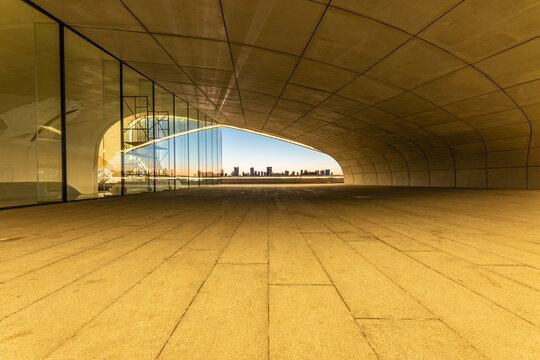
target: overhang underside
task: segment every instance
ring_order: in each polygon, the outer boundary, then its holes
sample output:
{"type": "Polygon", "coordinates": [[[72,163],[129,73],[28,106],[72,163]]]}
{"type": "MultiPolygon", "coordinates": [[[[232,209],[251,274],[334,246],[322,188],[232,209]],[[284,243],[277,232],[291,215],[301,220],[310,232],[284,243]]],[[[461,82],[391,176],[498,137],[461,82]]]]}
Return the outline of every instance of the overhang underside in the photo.
{"type": "Polygon", "coordinates": [[[491,188],[540,188],[540,3],[536,0],[449,0],[369,1],[355,0],[314,1],[302,0],[94,0],[34,0],[36,4],[162,86],[221,123],[268,133],[310,145],[334,157],[342,167],[347,182],[354,184],[491,188]]]}

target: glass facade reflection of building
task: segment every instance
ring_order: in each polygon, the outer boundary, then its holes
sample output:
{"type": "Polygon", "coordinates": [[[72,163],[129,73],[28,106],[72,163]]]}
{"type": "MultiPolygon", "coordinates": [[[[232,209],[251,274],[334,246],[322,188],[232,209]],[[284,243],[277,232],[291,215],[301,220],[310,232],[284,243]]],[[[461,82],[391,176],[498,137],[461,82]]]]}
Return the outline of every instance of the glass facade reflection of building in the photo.
{"type": "Polygon", "coordinates": [[[218,184],[221,171],[221,130],[214,120],[33,7],[20,0],[2,0],[0,4],[0,13],[11,15],[0,18],[0,89],[0,207],[64,201],[154,191],[159,191],[218,184]]]}

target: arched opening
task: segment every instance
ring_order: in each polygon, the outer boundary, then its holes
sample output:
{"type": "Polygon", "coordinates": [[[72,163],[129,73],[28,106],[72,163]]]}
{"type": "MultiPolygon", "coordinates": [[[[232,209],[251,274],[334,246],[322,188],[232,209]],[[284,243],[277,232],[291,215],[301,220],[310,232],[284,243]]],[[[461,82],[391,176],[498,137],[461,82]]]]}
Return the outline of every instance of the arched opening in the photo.
{"type": "Polygon", "coordinates": [[[228,184],[239,183],[343,183],[343,172],[341,167],[335,159],[311,146],[298,142],[260,132],[224,125],[223,130],[223,169],[224,173],[223,182],[228,184]]]}

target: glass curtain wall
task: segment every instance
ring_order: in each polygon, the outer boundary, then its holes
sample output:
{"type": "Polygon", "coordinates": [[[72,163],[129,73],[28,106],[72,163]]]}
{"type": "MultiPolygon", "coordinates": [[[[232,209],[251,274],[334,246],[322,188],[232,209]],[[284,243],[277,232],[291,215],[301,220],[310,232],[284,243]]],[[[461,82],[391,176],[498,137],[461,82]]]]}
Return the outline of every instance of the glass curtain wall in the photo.
{"type": "Polygon", "coordinates": [[[72,200],[218,184],[221,171],[221,131],[212,119],[101,49],[21,0],[2,0],[0,4],[0,12],[5,15],[0,20],[0,138],[0,207],[72,200]]]}
{"type": "Polygon", "coordinates": [[[1,0],[0,6],[0,50],[0,207],[59,201],[62,201],[62,165],[60,96],[59,35],[59,25],[33,8],[18,0],[1,0]]]}

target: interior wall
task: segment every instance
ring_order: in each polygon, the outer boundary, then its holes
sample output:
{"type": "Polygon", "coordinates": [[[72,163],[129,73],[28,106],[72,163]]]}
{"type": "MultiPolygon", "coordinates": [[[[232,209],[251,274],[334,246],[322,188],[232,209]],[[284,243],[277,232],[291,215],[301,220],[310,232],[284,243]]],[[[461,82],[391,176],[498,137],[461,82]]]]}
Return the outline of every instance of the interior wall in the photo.
{"type": "Polygon", "coordinates": [[[540,143],[538,139],[540,116],[540,45],[538,16],[540,5],[536,0],[524,0],[521,5],[503,1],[422,1],[422,12],[408,2],[387,1],[384,6],[355,1],[336,1],[329,2],[276,0],[269,9],[263,0],[207,2],[180,1],[173,4],[163,0],[156,3],[140,0],[60,3],[52,0],[34,0],[41,6],[167,90],[221,123],[264,132],[310,145],[334,157],[341,164],[347,183],[375,185],[533,189],[540,188],[540,143]]]}
{"type": "Polygon", "coordinates": [[[121,4],[105,2],[95,5],[60,6],[54,0],[35,0],[80,31],[191,104],[196,104],[222,123],[263,132],[307,144],[333,156],[342,165],[347,182],[357,184],[475,188],[502,188],[533,189],[539,187],[537,124],[540,99],[540,45],[538,16],[540,5],[536,0],[524,0],[518,4],[506,1],[392,1],[376,2],[335,0],[331,2],[275,0],[269,8],[264,1],[169,2],[161,0],[154,4],[143,0],[125,0],[121,4]],[[136,40],[145,51],[126,52],[126,44],[136,40]],[[98,13],[115,14],[105,21],[98,13]]]}

